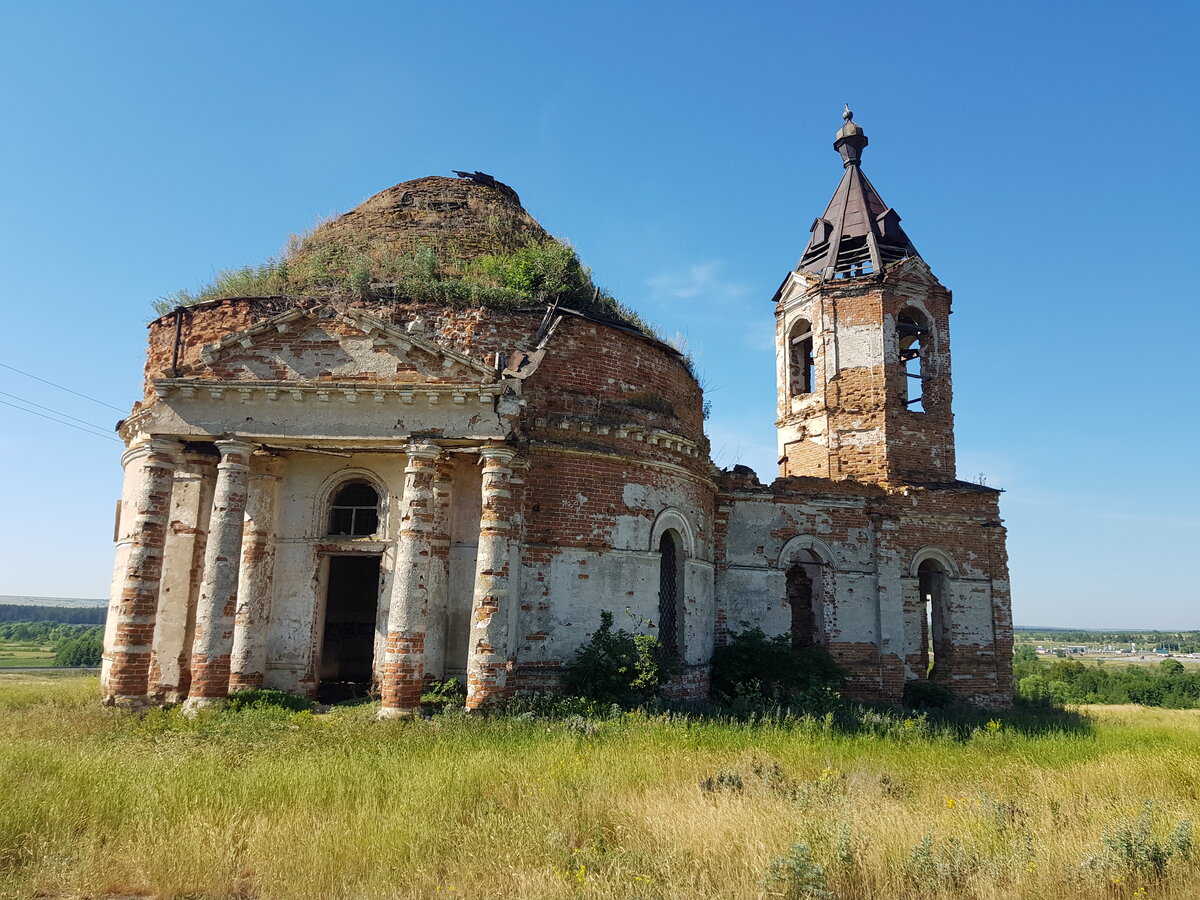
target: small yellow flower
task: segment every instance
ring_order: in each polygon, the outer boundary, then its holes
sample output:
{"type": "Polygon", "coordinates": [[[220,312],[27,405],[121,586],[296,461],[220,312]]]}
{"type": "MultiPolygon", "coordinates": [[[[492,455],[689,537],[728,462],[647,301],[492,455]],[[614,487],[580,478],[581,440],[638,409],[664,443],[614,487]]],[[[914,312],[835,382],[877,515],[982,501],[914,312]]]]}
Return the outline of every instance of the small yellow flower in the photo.
{"type": "Polygon", "coordinates": [[[945,798],[945,807],[948,809],[953,809],[957,806],[957,802],[954,797],[947,796],[945,798]]]}

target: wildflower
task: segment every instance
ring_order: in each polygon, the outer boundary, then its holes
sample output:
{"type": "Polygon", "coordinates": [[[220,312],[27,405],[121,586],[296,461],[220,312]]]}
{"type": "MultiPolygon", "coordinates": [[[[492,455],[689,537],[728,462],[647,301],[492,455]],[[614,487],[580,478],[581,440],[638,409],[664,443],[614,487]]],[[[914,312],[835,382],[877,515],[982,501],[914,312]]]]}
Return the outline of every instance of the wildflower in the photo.
{"type": "Polygon", "coordinates": [[[954,797],[946,796],[944,801],[946,809],[953,809],[957,806],[957,802],[954,797]]]}

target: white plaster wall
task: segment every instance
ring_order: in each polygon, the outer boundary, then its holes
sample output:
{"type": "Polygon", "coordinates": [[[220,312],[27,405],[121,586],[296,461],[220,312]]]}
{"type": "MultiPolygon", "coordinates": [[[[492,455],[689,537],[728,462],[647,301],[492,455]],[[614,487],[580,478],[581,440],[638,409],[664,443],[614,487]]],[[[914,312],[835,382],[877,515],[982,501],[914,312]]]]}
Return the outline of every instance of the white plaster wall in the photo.
{"type": "Polygon", "coordinates": [[[868,527],[844,529],[842,534],[835,533],[829,502],[785,503],[736,499],[731,505],[726,548],[726,566],[717,580],[715,606],[725,610],[727,627],[733,633],[758,626],[770,635],[786,633],[791,629],[791,609],[786,603],[786,568],[779,568],[779,557],[792,533],[817,538],[833,557],[823,579],[822,628],[828,641],[876,643],[880,635],[880,610],[872,537],[868,527]]]}
{"type": "Polygon", "coordinates": [[[381,584],[379,613],[377,617],[376,658],[386,623],[387,601],[394,562],[393,548],[398,519],[398,502],[403,490],[405,458],[404,454],[356,454],[346,457],[307,453],[288,453],[282,475],[272,610],[268,635],[266,685],[302,693],[314,680],[323,627],[328,556],[340,553],[372,553],[381,555],[381,584]],[[351,539],[326,537],[328,501],[334,487],[344,481],[364,477],[376,483],[387,496],[376,537],[351,539]]]}

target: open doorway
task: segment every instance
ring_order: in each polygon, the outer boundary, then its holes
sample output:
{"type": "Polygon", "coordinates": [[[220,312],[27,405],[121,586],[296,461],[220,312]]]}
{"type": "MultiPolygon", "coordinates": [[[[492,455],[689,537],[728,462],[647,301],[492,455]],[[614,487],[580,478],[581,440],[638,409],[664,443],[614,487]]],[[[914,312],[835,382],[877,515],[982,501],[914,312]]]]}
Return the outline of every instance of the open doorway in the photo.
{"type": "Polygon", "coordinates": [[[332,703],[367,696],[372,690],[375,635],[379,590],[380,558],[376,556],[331,556],[329,560],[324,628],[319,671],[318,700],[323,703],[332,703]]]}
{"type": "Polygon", "coordinates": [[[921,601],[921,663],[923,670],[918,675],[933,679],[936,671],[943,677],[947,675],[946,669],[947,655],[946,650],[945,593],[946,571],[937,560],[927,559],[918,566],[918,582],[921,601]],[[941,670],[936,670],[940,662],[941,670]]]}

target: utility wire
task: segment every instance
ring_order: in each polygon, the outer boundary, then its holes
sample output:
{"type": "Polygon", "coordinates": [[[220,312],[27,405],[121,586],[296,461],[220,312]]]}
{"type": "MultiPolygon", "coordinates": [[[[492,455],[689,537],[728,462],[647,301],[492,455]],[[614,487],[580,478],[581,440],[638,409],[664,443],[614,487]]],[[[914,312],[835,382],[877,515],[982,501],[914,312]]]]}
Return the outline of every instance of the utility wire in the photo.
{"type": "Polygon", "coordinates": [[[0,404],[8,406],[75,429],[91,435],[114,441],[118,443],[124,443],[114,436],[95,431],[67,422],[61,420],[9,402],[4,400],[0,400],[0,404]]]}
{"type": "Polygon", "coordinates": [[[25,398],[2,391],[0,391],[0,396],[4,396],[64,418],[70,419],[83,425],[88,426],[99,431],[104,432],[106,428],[95,424],[61,412],[61,411],[38,404],[25,398]]]}
{"type": "Polygon", "coordinates": [[[126,412],[126,410],[76,391],[19,369],[8,364],[0,363],[0,367],[5,368],[51,386],[104,406],[122,413],[126,412]]]}

